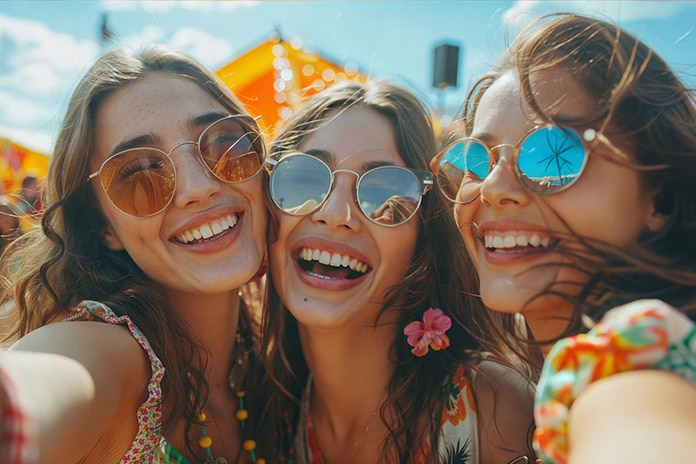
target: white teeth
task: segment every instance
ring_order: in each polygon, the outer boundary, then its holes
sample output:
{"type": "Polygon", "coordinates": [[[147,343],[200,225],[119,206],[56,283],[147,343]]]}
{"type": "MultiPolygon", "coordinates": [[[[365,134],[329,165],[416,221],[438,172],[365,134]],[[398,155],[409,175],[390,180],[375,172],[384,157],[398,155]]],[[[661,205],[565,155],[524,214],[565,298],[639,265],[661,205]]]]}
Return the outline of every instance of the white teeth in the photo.
{"type": "Polygon", "coordinates": [[[368,271],[369,267],[367,264],[360,261],[347,255],[342,255],[338,253],[331,254],[328,251],[316,249],[302,248],[299,253],[300,259],[307,261],[317,261],[322,264],[334,267],[348,267],[352,270],[357,272],[364,273],[368,271]]]}
{"type": "Polygon", "coordinates": [[[218,222],[214,222],[212,225],[212,230],[214,234],[219,234],[223,229],[222,225],[218,222]]]}
{"type": "Polygon", "coordinates": [[[321,264],[328,265],[331,263],[331,255],[326,251],[321,251],[319,261],[321,264]]]}
{"type": "Polygon", "coordinates": [[[202,225],[198,228],[189,230],[175,237],[182,243],[190,243],[196,240],[207,239],[223,232],[237,225],[238,219],[236,215],[227,215],[226,217],[218,219],[210,223],[202,225]]]}
{"type": "Polygon", "coordinates": [[[483,240],[486,248],[494,248],[499,249],[531,246],[532,247],[548,247],[551,243],[551,237],[546,237],[542,238],[537,234],[533,234],[529,235],[521,232],[515,232],[502,235],[484,235],[483,240]]]}
{"type": "Polygon", "coordinates": [[[213,232],[210,226],[206,224],[206,225],[201,226],[200,230],[201,230],[202,237],[206,239],[209,238],[213,236],[213,232]]]}

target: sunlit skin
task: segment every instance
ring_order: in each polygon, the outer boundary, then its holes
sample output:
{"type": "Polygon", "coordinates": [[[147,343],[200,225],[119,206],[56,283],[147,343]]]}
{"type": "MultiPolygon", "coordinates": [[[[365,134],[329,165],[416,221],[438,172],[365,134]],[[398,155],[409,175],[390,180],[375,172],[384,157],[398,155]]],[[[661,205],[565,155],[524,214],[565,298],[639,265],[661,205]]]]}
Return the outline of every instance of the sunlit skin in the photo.
{"type": "MultiPolygon", "coordinates": [[[[386,227],[375,224],[366,218],[355,202],[355,176],[347,172],[335,175],[334,188],[324,205],[312,214],[301,216],[293,216],[278,212],[280,227],[277,241],[271,245],[271,269],[279,292],[288,308],[303,325],[320,328],[338,328],[344,326],[371,326],[382,305],[384,291],[403,277],[406,268],[411,261],[419,228],[417,217],[397,227],[386,227]],[[368,265],[368,272],[356,279],[327,279],[310,275],[298,266],[297,253],[303,247],[324,250],[354,257],[368,265]]],[[[345,169],[363,173],[376,163],[405,166],[397,150],[391,125],[385,118],[369,110],[353,107],[333,119],[334,112],[327,116],[331,121],[307,137],[300,148],[304,153],[317,154],[333,169],[345,169]]]]}
{"type": "MultiPolygon", "coordinates": [[[[634,243],[641,230],[655,226],[654,203],[655,192],[642,188],[637,172],[610,160],[618,155],[605,145],[599,144],[592,154],[582,176],[567,190],[544,196],[532,193],[521,184],[515,174],[513,164],[513,149],[506,146],[496,150],[497,163],[480,185],[480,196],[474,202],[455,206],[455,216],[468,250],[473,257],[479,273],[481,297],[490,309],[511,313],[523,311],[536,338],[542,340],[557,336],[566,324],[572,309],[557,298],[543,297],[526,306],[528,301],[555,281],[585,282],[588,277],[565,267],[554,266],[539,268],[543,264],[566,262],[569,258],[554,252],[554,246],[580,247],[568,239],[560,239],[560,234],[571,230],[583,237],[601,240],[615,246],[626,247],[634,243]],[[484,236],[537,236],[550,239],[550,247],[520,247],[500,249],[485,248],[483,240],[484,236]]],[[[491,147],[500,144],[516,145],[526,133],[540,122],[523,101],[516,73],[508,72],[494,83],[481,98],[471,136],[481,139],[491,147]]],[[[550,114],[570,118],[584,116],[592,111],[592,98],[565,71],[547,70],[534,77],[532,86],[540,106],[550,114]]],[[[573,293],[579,291],[577,286],[562,286],[562,290],[573,293]]]]}
{"type": "MultiPolygon", "coordinates": [[[[256,273],[264,255],[263,237],[266,229],[261,174],[247,181],[233,184],[225,183],[212,176],[198,157],[195,144],[185,144],[171,154],[177,173],[177,186],[173,200],[166,210],[149,217],[134,217],[125,214],[112,205],[96,178],[92,183],[109,225],[109,232],[106,236],[107,244],[113,249],[125,249],[147,275],[168,289],[171,296],[178,294],[228,294],[230,289],[243,284],[256,273]],[[204,242],[188,244],[181,243],[176,237],[184,232],[227,216],[238,217],[238,224],[204,242]]],[[[104,160],[113,154],[118,144],[137,138],[143,138],[142,144],[167,151],[183,141],[195,141],[208,124],[193,124],[194,118],[211,113],[229,114],[227,110],[193,82],[165,73],[155,73],[115,92],[103,104],[97,114],[95,144],[91,168],[95,172],[104,160]]]]}
{"type": "MultiPolygon", "coordinates": [[[[198,156],[195,144],[184,144],[171,154],[177,175],[177,184],[173,200],[164,211],[148,217],[134,217],[123,213],[110,202],[99,182],[92,181],[93,188],[108,224],[103,236],[105,244],[113,250],[125,250],[148,276],[162,286],[175,311],[187,322],[193,335],[204,342],[212,360],[206,373],[211,392],[205,405],[208,416],[214,418],[216,426],[207,431],[213,438],[212,453],[232,461],[240,445],[234,438],[239,436],[239,424],[234,415],[239,401],[229,389],[227,381],[239,312],[239,298],[237,289],[256,274],[264,258],[267,215],[262,185],[264,178],[260,174],[245,182],[225,183],[212,175],[198,156]],[[180,238],[183,234],[231,215],[237,219],[236,224],[215,234],[208,239],[185,243],[180,238]]],[[[111,94],[97,111],[95,144],[91,167],[93,172],[125,142],[138,139],[138,145],[155,147],[167,152],[182,142],[196,140],[209,123],[195,124],[196,119],[212,113],[229,114],[215,99],[190,80],[165,73],[153,73],[111,94]]],[[[165,437],[178,450],[185,451],[183,420],[165,437]]],[[[131,347],[140,357],[142,349],[131,341],[131,347]]],[[[198,440],[194,429],[192,439],[198,440]]]]}

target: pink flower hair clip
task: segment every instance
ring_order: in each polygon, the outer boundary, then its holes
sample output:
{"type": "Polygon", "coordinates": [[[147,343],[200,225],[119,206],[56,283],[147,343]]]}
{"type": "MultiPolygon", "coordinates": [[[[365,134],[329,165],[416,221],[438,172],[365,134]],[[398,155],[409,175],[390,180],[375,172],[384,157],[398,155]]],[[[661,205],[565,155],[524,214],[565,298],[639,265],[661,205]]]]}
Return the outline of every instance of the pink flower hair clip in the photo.
{"type": "Polygon", "coordinates": [[[445,333],[451,328],[451,319],[438,308],[428,308],[423,315],[423,322],[418,321],[414,321],[408,324],[404,329],[404,333],[407,337],[408,344],[414,348],[411,351],[413,355],[420,357],[425,356],[430,348],[436,351],[449,347],[450,341],[448,337],[445,333]]]}

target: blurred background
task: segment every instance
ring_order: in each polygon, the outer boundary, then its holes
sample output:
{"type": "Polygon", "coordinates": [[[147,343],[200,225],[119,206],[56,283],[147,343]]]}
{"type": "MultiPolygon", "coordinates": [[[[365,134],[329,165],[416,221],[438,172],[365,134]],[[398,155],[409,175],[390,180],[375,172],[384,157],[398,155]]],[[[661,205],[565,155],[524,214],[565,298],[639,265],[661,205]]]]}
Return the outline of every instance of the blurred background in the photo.
{"type": "Polygon", "coordinates": [[[462,101],[469,83],[488,68],[518,31],[533,18],[549,11],[575,11],[616,22],[654,47],[668,61],[688,85],[696,88],[696,1],[477,1],[455,0],[391,1],[68,1],[22,1],[0,0],[0,186],[7,194],[16,191],[27,174],[42,178],[48,165],[53,142],[70,94],[77,80],[102,51],[117,47],[141,48],[145,43],[161,43],[185,51],[217,73],[254,115],[260,115],[269,134],[307,96],[341,79],[385,78],[411,89],[432,109],[437,131],[445,131],[462,101]]]}

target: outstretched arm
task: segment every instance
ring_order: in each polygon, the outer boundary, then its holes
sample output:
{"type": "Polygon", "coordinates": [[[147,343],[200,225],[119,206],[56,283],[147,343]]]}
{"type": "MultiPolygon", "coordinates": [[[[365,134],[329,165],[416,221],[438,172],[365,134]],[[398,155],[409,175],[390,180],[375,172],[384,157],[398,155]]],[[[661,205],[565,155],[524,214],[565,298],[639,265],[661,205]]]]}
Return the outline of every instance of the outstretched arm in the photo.
{"type": "Polygon", "coordinates": [[[628,462],[635,464],[649,463],[678,464],[696,461],[696,387],[673,373],[655,370],[639,370],[614,375],[590,384],[578,397],[570,410],[568,426],[569,436],[569,464],[590,462],[594,464],[628,462]]]}
{"type": "MultiPolygon", "coordinates": [[[[136,412],[138,405],[143,401],[150,370],[144,353],[125,328],[96,322],[71,322],[50,324],[27,335],[6,352],[0,355],[0,368],[3,372],[5,396],[0,414],[6,425],[21,414],[27,431],[36,438],[35,443],[39,452],[39,462],[62,463],[74,463],[88,455],[97,446],[102,446],[102,437],[110,429],[120,430],[116,436],[109,437],[113,447],[121,449],[104,449],[104,453],[125,453],[137,429],[136,412]],[[14,417],[8,416],[9,406],[15,407],[14,417]]],[[[5,434],[2,439],[23,440],[21,436],[5,434]]],[[[7,451],[11,448],[8,443],[0,443],[0,449],[7,451]]]]}

